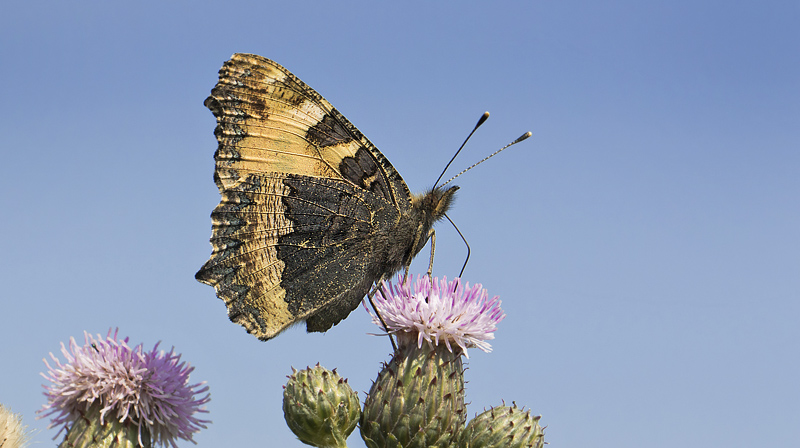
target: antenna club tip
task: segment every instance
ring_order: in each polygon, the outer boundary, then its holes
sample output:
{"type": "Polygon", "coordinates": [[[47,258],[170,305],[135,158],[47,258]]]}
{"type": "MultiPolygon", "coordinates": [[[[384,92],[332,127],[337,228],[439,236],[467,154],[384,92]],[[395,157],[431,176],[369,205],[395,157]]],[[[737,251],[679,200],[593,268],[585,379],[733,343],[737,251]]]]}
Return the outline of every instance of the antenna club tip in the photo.
{"type": "Polygon", "coordinates": [[[476,129],[482,125],[488,118],[489,116],[489,112],[487,111],[481,116],[476,125],[475,128],[476,129]]]}
{"type": "Polygon", "coordinates": [[[532,132],[528,131],[530,132],[527,132],[515,140],[512,144],[515,144],[520,142],[532,136],[532,132]]]}

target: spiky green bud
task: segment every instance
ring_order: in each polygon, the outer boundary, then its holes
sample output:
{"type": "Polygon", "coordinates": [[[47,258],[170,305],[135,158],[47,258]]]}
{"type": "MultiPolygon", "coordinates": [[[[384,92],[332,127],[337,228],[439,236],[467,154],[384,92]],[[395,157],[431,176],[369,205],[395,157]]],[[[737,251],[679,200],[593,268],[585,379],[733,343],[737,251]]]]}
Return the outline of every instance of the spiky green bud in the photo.
{"type": "Polygon", "coordinates": [[[81,417],[76,419],[66,435],[64,440],[59,446],[63,448],[134,448],[141,447],[148,448],[152,446],[150,435],[146,427],[142,425],[140,438],[140,426],[135,424],[129,418],[120,423],[119,419],[108,416],[101,423],[101,414],[102,404],[96,400],[81,417]]]}
{"type": "Polygon", "coordinates": [[[360,416],[360,404],[357,394],[336,371],[329,371],[318,364],[314,367],[299,371],[294,369],[284,389],[283,409],[286,423],[301,442],[314,446],[321,447],[346,447],[346,440],[357,424],[360,416]]]}
{"type": "Polygon", "coordinates": [[[525,411],[514,405],[510,407],[505,405],[490,409],[477,416],[468,423],[465,429],[461,431],[459,438],[459,448],[510,448],[525,447],[542,448],[544,444],[544,434],[539,422],[540,416],[530,416],[530,410],[525,411]]]}
{"type": "Polygon", "coordinates": [[[464,388],[463,369],[460,350],[449,351],[444,345],[431,347],[425,342],[420,349],[415,342],[400,347],[388,365],[384,367],[373,384],[366,399],[361,420],[361,435],[369,448],[397,447],[447,447],[454,440],[465,421],[464,388]]]}

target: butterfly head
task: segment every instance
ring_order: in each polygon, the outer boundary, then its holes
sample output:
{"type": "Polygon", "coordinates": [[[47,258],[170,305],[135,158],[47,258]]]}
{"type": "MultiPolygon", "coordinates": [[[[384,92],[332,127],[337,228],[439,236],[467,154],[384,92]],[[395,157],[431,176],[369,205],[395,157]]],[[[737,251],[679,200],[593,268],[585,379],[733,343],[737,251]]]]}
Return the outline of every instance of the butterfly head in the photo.
{"type": "Polygon", "coordinates": [[[424,222],[429,226],[443,217],[445,213],[449,210],[453,203],[455,198],[455,192],[460,188],[457,186],[452,186],[448,188],[436,187],[423,194],[413,198],[413,207],[421,212],[424,222]]]}
{"type": "Polygon", "coordinates": [[[452,186],[447,188],[439,187],[435,187],[422,194],[412,196],[412,208],[406,216],[407,217],[405,235],[408,235],[408,241],[413,243],[410,247],[410,252],[404,254],[402,264],[409,264],[410,258],[420,252],[427,242],[430,236],[429,232],[435,222],[441,219],[453,204],[455,193],[459,187],[452,186]]]}

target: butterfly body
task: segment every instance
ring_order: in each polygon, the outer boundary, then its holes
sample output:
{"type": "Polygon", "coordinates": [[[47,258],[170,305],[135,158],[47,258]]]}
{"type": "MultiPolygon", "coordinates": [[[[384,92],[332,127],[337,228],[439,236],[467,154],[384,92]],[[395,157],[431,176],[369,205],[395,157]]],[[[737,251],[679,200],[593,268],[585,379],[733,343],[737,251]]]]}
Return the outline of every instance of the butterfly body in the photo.
{"type": "Polygon", "coordinates": [[[222,200],[212,213],[212,256],[195,276],[200,281],[213,286],[227,306],[229,317],[260,339],[270,339],[291,325],[305,320],[308,331],[326,331],[355,309],[374,283],[407,266],[429,239],[432,227],[450,207],[457,187],[435,188],[421,195],[411,195],[405,182],[380,151],[321,96],[281,66],[260,56],[237,54],[220,69],[220,80],[205,104],[218,119],[215,179],[222,200]]]}

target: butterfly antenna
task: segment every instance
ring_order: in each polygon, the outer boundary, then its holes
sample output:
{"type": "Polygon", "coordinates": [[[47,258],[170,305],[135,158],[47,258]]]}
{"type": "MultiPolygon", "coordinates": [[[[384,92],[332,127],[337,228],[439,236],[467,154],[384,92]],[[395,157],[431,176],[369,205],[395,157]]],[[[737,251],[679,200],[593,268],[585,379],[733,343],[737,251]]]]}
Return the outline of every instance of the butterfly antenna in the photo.
{"type": "Polygon", "coordinates": [[[484,112],[473,129],[465,140],[448,163],[436,181],[433,188],[435,188],[449,167],[471,137],[478,128],[487,120],[489,116],[489,111],[484,112]]]}
{"type": "Polygon", "coordinates": [[[515,144],[519,143],[528,138],[532,136],[532,132],[527,132],[512,142],[503,147],[481,160],[477,162],[471,166],[465,169],[442,184],[442,186],[446,185],[458,177],[463,174],[501,152],[502,151],[515,144]]]}
{"type": "Polygon", "coordinates": [[[463,265],[458,277],[461,278],[465,269],[467,264],[470,257],[471,251],[470,247],[466,239],[457,226],[447,214],[443,214],[447,219],[453,226],[465,244],[467,249],[467,254],[463,265]]]}

